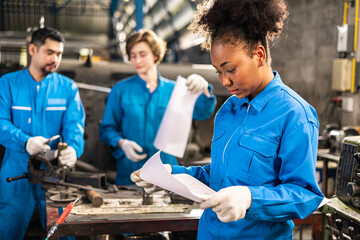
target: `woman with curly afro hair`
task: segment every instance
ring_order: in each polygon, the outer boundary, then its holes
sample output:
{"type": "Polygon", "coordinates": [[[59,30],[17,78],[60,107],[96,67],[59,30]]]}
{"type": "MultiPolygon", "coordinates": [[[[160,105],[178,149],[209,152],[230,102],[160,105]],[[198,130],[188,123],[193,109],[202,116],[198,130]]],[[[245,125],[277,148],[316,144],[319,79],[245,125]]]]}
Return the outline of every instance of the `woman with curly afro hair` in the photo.
{"type": "Polygon", "coordinates": [[[324,198],[316,181],[315,172],[317,153],[319,126],[316,110],[297,94],[283,83],[279,73],[271,69],[271,61],[268,41],[273,41],[282,31],[284,23],[288,16],[287,4],[282,0],[218,0],[204,2],[198,8],[190,28],[194,33],[200,33],[205,39],[203,47],[210,50],[211,61],[223,86],[227,88],[231,95],[218,111],[215,118],[211,152],[211,164],[202,167],[196,166],[187,168],[180,166],[172,166],[172,174],[185,173],[190,174],[212,188],[216,193],[202,202],[200,206],[205,210],[199,222],[198,239],[293,239],[293,219],[305,218],[315,210],[324,198]]]}

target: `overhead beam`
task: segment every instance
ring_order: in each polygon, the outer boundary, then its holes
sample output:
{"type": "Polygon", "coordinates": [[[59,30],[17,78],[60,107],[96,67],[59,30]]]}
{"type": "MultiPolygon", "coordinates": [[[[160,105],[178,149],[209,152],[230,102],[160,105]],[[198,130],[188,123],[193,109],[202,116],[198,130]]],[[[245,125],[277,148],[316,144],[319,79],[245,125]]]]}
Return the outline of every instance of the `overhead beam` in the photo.
{"type": "Polygon", "coordinates": [[[136,26],[135,30],[137,31],[141,29],[142,27],[143,29],[143,22],[144,14],[143,12],[144,0],[136,0],[135,17],[136,15],[136,26]]]}

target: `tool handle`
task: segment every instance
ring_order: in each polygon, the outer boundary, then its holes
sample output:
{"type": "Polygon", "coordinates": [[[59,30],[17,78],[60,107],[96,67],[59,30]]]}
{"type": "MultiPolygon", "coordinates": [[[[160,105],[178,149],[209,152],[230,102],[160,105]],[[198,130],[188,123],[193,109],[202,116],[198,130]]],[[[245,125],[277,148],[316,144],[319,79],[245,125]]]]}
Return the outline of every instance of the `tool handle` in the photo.
{"type": "Polygon", "coordinates": [[[64,142],[59,142],[58,145],[58,151],[61,151],[67,148],[68,146],[68,144],[64,142]]]}
{"type": "MultiPolygon", "coordinates": [[[[61,151],[65,150],[66,148],[67,150],[68,144],[64,142],[59,142],[58,145],[58,154],[57,161],[59,166],[63,167],[63,166],[60,162],[58,158],[59,158],[61,151]]],[[[65,175],[64,178],[65,180],[65,175]]]]}
{"type": "Polygon", "coordinates": [[[65,219],[70,212],[74,206],[74,202],[71,202],[65,209],[61,215],[57,220],[56,223],[61,224],[65,219]]]}
{"type": "Polygon", "coordinates": [[[13,177],[9,177],[5,180],[9,183],[13,181],[25,178],[28,178],[28,173],[25,173],[21,176],[13,177]]]}
{"type": "MultiPolygon", "coordinates": [[[[92,203],[94,207],[100,207],[103,203],[103,199],[101,195],[97,192],[94,190],[86,190],[86,195],[91,203],[92,203]]],[[[87,187],[92,187],[90,186],[89,186],[87,187]]]]}

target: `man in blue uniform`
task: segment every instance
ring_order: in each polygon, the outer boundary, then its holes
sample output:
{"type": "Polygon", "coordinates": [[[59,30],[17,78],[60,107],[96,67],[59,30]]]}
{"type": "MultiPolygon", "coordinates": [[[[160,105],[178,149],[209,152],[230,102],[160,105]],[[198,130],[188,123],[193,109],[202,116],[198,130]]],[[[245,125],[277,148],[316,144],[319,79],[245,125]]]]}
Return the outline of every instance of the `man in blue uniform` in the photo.
{"type": "Polygon", "coordinates": [[[59,162],[70,167],[74,166],[78,157],[82,154],[84,146],[84,128],[85,114],[77,86],[74,81],[55,72],[61,62],[64,46],[64,38],[57,30],[49,28],[43,28],[33,32],[31,42],[28,49],[31,60],[30,66],[26,69],[4,75],[0,80],[0,144],[6,148],[0,172],[0,239],[16,240],[23,239],[33,213],[35,206],[37,206],[42,224],[45,228],[45,193],[39,184],[30,184],[26,178],[8,183],[5,178],[23,175],[27,170],[29,156],[50,149],[56,149],[58,141],[54,141],[47,145],[46,140],[55,135],[61,135],[63,141],[68,144],[68,148],[59,154],[59,162]]]}

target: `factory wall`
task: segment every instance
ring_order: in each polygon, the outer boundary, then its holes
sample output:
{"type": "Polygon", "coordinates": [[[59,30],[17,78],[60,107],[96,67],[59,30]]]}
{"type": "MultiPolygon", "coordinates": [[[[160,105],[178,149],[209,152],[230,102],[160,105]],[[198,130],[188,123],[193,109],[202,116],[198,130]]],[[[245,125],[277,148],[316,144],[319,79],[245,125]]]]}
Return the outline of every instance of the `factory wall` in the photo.
{"type": "MultiPolygon", "coordinates": [[[[330,116],[333,107],[330,99],[338,94],[331,90],[332,70],[332,62],[336,55],[337,25],[342,24],[343,5],[343,1],[335,0],[289,0],[289,21],[283,35],[278,39],[272,49],[272,56],[273,60],[272,67],[280,73],[283,81],[309,102],[316,110],[318,114],[320,122],[320,130],[324,129],[325,125],[337,120],[335,116],[330,116]]],[[[333,114],[338,114],[334,110],[333,114]]]]}

